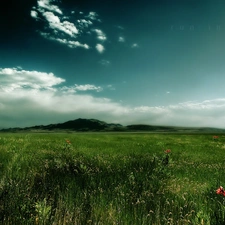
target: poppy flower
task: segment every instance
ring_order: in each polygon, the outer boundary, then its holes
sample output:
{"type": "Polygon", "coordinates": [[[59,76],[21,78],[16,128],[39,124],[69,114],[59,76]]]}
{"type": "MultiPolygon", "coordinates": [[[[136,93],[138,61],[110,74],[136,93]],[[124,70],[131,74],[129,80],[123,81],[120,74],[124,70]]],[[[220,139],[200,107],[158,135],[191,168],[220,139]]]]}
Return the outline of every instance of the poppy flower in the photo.
{"type": "Polygon", "coordinates": [[[216,191],[217,194],[220,194],[225,196],[225,192],[223,187],[221,185],[216,191]]]}
{"type": "Polygon", "coordinates": [[[66,140],[67,143],[70,144],[71,144],[70,140],[66,140]]]}
{"type": "Polygon", "coordinates": [[[218,136],[213,136],[213,139],[218,139],[220,137],[218,136]]]}
{"type": "Polygon", "coordinates": [[[167,154],[172,152],[170,151],[172,150],[169,149],[165,150],[166,155],[167,154]]]}

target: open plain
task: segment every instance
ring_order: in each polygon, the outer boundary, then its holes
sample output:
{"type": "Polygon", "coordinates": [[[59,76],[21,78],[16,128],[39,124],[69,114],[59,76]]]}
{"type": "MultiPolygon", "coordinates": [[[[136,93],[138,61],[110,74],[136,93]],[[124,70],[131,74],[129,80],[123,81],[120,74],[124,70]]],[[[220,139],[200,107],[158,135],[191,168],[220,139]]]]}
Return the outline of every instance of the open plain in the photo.
{"type": "Polygon", "coordinates": [[[217,194],[216,190],[221,186],[225,185],[225,138],[224,134],[194,133],[123,133],[91,132],[87,133],[72,132],[68,133],[0,133],[0,224],[91,224],[112,224],[135,225],[192,224],[219,225],[225,223],[225,197],[221,194],[217,194]]]}

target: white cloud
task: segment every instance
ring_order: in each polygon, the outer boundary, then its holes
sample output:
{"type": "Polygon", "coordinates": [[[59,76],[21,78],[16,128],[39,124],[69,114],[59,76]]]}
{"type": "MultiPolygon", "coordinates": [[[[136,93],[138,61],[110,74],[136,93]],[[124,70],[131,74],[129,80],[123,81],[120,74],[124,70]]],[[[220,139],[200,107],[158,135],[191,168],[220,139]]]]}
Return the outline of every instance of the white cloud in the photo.
{"type": "Polygon", "coordinates": [[[63,21],[61,24],[59,17],[54,15],[52,12],[44,12],[43,15],[49,23],[49,27],[54,30],[59,31],[61,31],[71,36],[72,37],[76,37],[76,34],[78,34],[78,31],[76,27],[73,23],[67,21],[63,21]]]}
{"type": "MultiPolygon", "coordinates": [[[[90,44],[84,43],[80,43],[82,42],[81,38],[86,35],[86,36],[90,36],[92,30],[97,34],[98,41],[105,41],[107,38],[105,34],[102,30],[98,29],[93,30],[90,28],[96,21],[100,22],[101,21],[98,17],[98,13],[91,11],[85,16],[83,12],[79,12],[79,16],[82,17],[78,19],[72,18],[75,16],[71,16],[75,13],[72,9],[68,15],[64,15],[62,11],[56,4],[59,1],[49,0],[37,0],[37,6],[32,8],[30,12],[31,17],[38,21],[45,21],[46,25],[40,30],[37,32],[46,39],[56,41],[67,46],[71,48],[75,48],[79,47],[87,49],[91,49],[90,44]]],[[[96,48],[100,53],[104,51],[104,47],[98,44],[96,48]]],[[[96,46],[94,43],[92,47],[96,46]]],[[[85,38],[86,40],[90,38],[85,38]]]]}
{"type": "Polygon", "coordinates": [[[65,93],[75,93],[80,91],[84,92],[85,91],[95,91],[99,92],[103,90],[103,88],[102,87],[89,84],[81,85],[75,84],[74,86],[70,86],[70,87],[65,86],[59,89],[61,90],[65,93]]]}
{"type": "Polygon", "coordinates": [[[49,24],[53,23],[60,24],[60,20],[58,16],[56,16],[51,12],[47,12],[49,11],[45,12],[44,11],[43,15],[49,23],[49,24]]]}
{"type": "Polygon", "coordinates": [[[107,38],[105,34],[103,33],[104,32],[99,29],[94,29],[93,32],[94,30],[97,34],[97,38],[102,41],[105,41],[107,38]]]}
{"type": "Polygon", "coordinates": [[[104,51],[105,50],[103,45],[99,44],[98,45],[97,43],[96,48],[99,53],[103,53],[104,51]]]}
{"type": "Polygon", "coordinates": [[[78,22],[78,23],[81,28],[87,28],[94,23],[89,20],[81,19],[76,21],[78,22]]]}
{"type": "Polygon", "coordinates": [[[68,47],[73,48],[81,47],[87,49],[91,48],[86,44],[83,44],[78,41],[71,41],[67,39],[56,38],[52,36],[50,35],[52,34],[46,33],[41,32],[40,34],[44,37],[48,39],[56,41],[62,44],[66,44],[68,47]]]}
{"type": "Polygon", "coordinates": [[[34,71],[28,71],[17,68],[0,68],[0,88],[5,90],[10,91],[20,88],[25,88],[40,89],[44,88],[47,89],[59,84],[65,81],[65,80],[61,78],[55,77],[53,73],[49,73],[34,71]]]}
{"type": "Polygon", "coordinates": [[[38,19],[38,13],[36,11],[32,10],[31,11],[31,17],[36,18],[34,19],[38,19]]]}
{"type": "Polygon", "coordinates": [[[49,10],[50,11],[57,12],[55,13],[63,14],[61,10],[60,10],[58,6],[51,4],[52,1],[50,0],[41,0],[37,1],[38,6],[40,10],[45,9],[49,10]]]}
{"type": "Polygon", "coordinates": [[[121,108],[117,103],[113,103],[110,99],[104,98],[95,98],[90,95],[84,94],[80,95],[75,92],[97,91],[98,92],[102,90],[101,87],[89,84],[81,85],[76,84],[72,87],[55,88],[54,86],[65,81],[61,78],[57,77],[53,74],[49,73],[34,71],[21,70],[17,68],[0,68],[0,81],[1,85],[0,90],[0,121],[1,127],[30,126],[37,124],[50,123],[72,118],[93,116],[97,118],[99,115],[103,115],[106,112],[110,112],[110,114],[117,114],[117,111],[121,108]],[[24,86],[30,86],[28,88],[24,86]]]}
{"type": "Polygon", "coordinates": [[[89,12],[89,14],[85,17],[87,18],[94,21],[96,20],[100,22],[102,21],[99,19],[97,19],[98,15],[97,13],[92,11],[93,12],[89,12]]]}
{"type": "Polygon", "coordinates": [[[74,90],[79,91],[85,91],[94,90],[98,92],[102,91],[102,88],[100,86],[90,85],[92,84],[79,85],[75,84],[74,90]]]}
{"type": "MultiPolygon", "coordinates": [[[[94,97],[90,95],[91,91],[102,91],[102,87],[89,84],[59,87],[56,85],[61,85],[65,80],[50,73],[25,70],[18,68],[0,68],[0,120],[1,128],[5,127],[28,126],[55,123],[62,122],[80,117],[85,118],[94,118],[109,122],[115,122],[123,124],[136,124],[140,123],[156,125],[165,125],[203,127],[225,127],[225,98],[208,100],[200,102],[184,102],[177,104],[166,106],[159,106],[155,107],[147,106],[140,106],[134,107],[125,105],[121,102],[115,102],[108,98],[102,97],[94,97]]],[[[112,85],[107,85],[105,89],[112,89],[112,85]]]]}
{"type": "Polygon", "coordinates": [[[65,28],[67,33],[68,32],[72,37],[73,35],[74,34],[78,34],[78,31],[75,25],[72,23],[68,21],[63,21],[62,24],[63,28],[65,28]]]}
{"type": "Polygon", "coordinates": [[[82,92],[89,91],[94,91],[99,92],[103,90],[103,88],[102,87],[89,84],[81,85],[76,84],[73,86],[69,86],[71,87],[65,86],[61,88],[60,87],[60,91],[62,91],[64,93],[76,93],[80,91],[82,92]]]}

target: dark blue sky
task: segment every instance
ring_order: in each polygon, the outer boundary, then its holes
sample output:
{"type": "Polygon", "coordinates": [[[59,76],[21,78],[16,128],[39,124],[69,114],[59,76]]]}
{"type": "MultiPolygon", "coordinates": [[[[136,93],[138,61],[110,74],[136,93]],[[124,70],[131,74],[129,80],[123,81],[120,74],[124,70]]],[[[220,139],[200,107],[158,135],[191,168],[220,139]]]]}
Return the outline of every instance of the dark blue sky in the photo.
{"type": "Polygon", "coordinates": [[[16,2],[12,1],[2,1],[0,9],[0,29],[0,127],[23,126],[61,122],[80,117],[101,119],[107,122],[160,124],[167,125],[210,126],[225,127],[223,114],[225,105],[224,73],[225,69],[225,47],[224,43],[225,35],[225,2],[218,0],[157,0],[91,1],[21,0],[16,2]]]}

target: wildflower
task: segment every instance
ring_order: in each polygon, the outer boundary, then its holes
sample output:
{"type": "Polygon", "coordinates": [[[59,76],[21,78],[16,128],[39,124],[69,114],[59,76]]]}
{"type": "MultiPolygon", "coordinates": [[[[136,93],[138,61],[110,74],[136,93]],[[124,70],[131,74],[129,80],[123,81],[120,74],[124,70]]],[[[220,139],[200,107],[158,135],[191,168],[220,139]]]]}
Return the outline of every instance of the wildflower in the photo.
{"type": "Polygon", "coordinates": [[[221,185],[216,191],[217,194],[220,194],[225,196],[225,192],[223,187],[221,185]]]}
{"type": "Polygon", "coordinates": [[[167,154],[171,153],[171,151],[172,150],[168,149],[166,150],[165,151],[166,155],[167,154]]]}
{"type": "Polygon", "coordinates": [[[219,138],[219,136],[213,136],[214,141],[215,140],[219,138]]]}
{"type": "Polygon", "coordinates": [[[66,140],[67,143],[70,144],[71,144],[70,140],[66,140]]]}
{"type": "Polygon", "coordinates": [[[166,166],[169,164],[169,156],[170,158],[169,154],[172,152],[170,151],[172,150],[168,149],[164,151],[165,154],[162,159],[162,163],[165,167],[166,166]]]}

